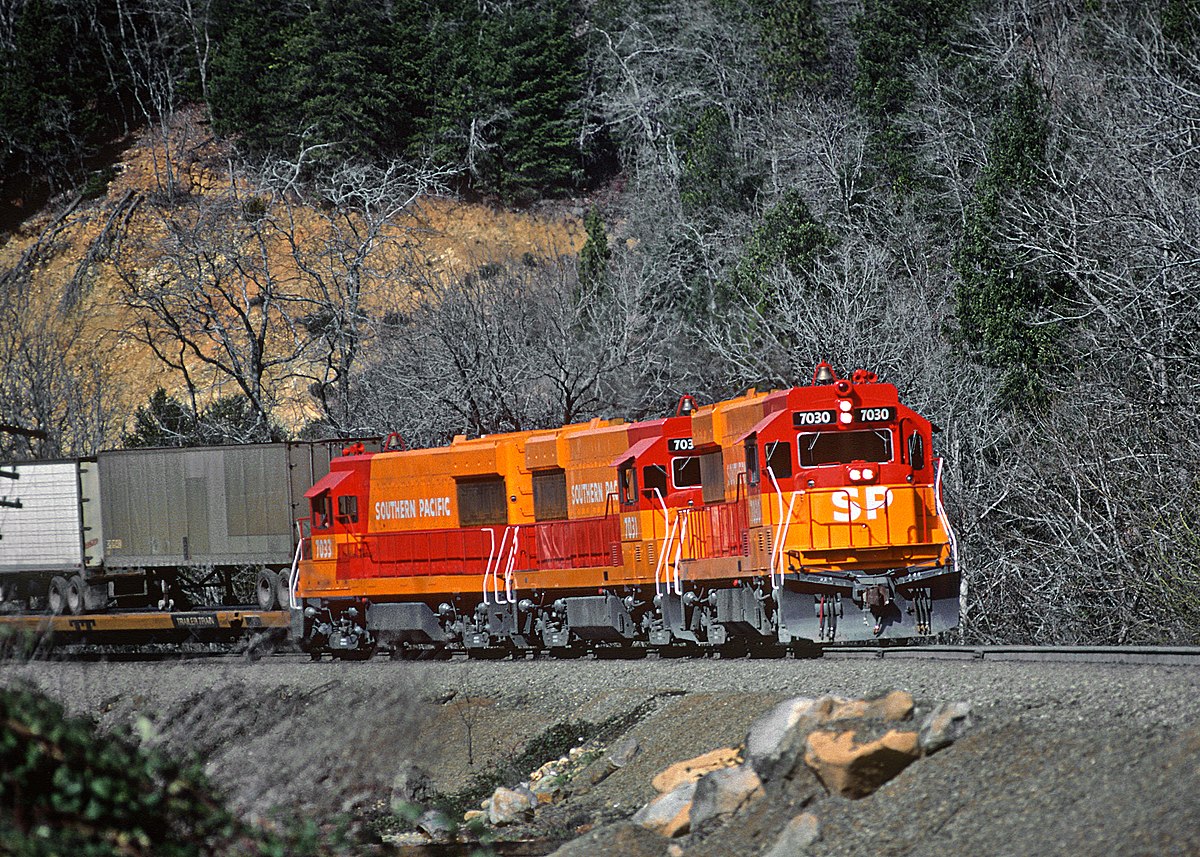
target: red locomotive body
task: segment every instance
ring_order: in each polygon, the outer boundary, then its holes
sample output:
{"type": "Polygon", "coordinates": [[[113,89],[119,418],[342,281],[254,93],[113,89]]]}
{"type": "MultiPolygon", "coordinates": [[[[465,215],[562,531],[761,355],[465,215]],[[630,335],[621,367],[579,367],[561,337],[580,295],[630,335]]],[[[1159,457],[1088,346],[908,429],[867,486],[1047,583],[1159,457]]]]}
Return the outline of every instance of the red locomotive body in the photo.
{"type": "Polygon", "coordinates": [[[932,457],[932,424],[899,402],[896,389],[861,370],[841,380],[823,363],[810,386],[746,396],[700,408],[686,395],[672,417],[639,423],[602,422],[456,441],[444,448],[346,455],[307,494],[312,507],[292,588],[295,625],[310,652],[360,658],[374,651],[549,649],[611,645],[669,646],[744,645],[926,636],[957,626],[958,584],[952,536],[940,497],[940,460],[932,457]]]}

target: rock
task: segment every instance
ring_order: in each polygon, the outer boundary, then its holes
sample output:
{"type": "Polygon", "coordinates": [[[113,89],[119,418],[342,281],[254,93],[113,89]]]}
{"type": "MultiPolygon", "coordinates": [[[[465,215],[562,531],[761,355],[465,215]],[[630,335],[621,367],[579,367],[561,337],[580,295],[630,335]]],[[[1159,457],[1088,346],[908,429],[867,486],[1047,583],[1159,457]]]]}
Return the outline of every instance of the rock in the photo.
{"type": "Polygon", "coordinates": [[[734,767],[724,768],[708,773],[697,781],[693,802],[689,818],[691,830],[695,831],[704,823],[712,819],[733,814],[742,807],[765,794],[762,783],[751,764],[744,764],[734,767]]]}
{"type": "Polygon", "coordinates": [[[762,857],[799,857],[813,844],[820,838],[820,829],[818,817],[808,812],[795,816],[783,829],[775,845],[762,857]]]}
{"type": "Polygon", "coordinates": [[[486,822],[488,815],[488,813],[482,810],[469,810],[464,813],[463,819],[464,823],[469,825],[473,822],[486,822]]]}
{"type": "Polygon", "coordinates": [[[417,765],[409,765],[398,773],[393,781],[390,799],[390,804],[394,814],[401,815],[410,807],[427,805],[436,796],[429,773],[417,765]]]}
{"type": "Polygon", "coordinates": [[[862,744],[855,743],[855,731],[836,733],[821,730],[808,734],[804,761],[817,775],[828,790],[850,798],[864,797],[895,776],[920,755],[917,732],[888,731],[882,738],[862,744]]]}
{"type": "Polygon", "coordinates": [[[663,837],[641,825],[628,821],[622,821],[595,829],[565,844],[548,857],[594,857],[598,854],[607,854],[622,857],[662,857],[664,845],[663,837]]]}
{"type": "Polygon", "coordinates": [[[640,743],[635,737],[629,736],[611,746],[607,751],[604,758],[613,768],[618,769],[624,767],[632,761],[640,751],[640,743]]]}
{"type": "Polygon", "coordinates": [[[554,796],[562,790],[565,779],[554,770],[550,773],[542,776],[532,782],[529,789],[535,796],[540,803],[552,802],[554,796]]]}
{"type": "Polygon", "coordinates": [[[972,726],[972,717],[970,704],[966,702],[940,704],[924,719],[919,732],[919,746],[923,754],[929,755],[951,744],[963,736],[972,726]]]}
{"type": "Polygon", "coordinates": [[[773,765],[777,760],[781,744],[789,731],[803,717],[811,713],[816,703],[814,698],[798,697],[781,702],[767,712],[759,716],[752,724],[745,740],[745,751],[746,759],[759,768],[759,764],[773,765]]]}
{"type": "Polygon", "coordinates": [[[852,699],[829,695],[816,699],[800,697],[784,701],[757,719],[752,725],[746,740],[746,756],[764,782],[778,777],[792,775],[805,751],[808,733],[829,722],[856,719],[898,721],[912,717],[913,698],[907,691],[895,690],[882,697],[872,700],[852,699]]]}
{"type": "Polygon", "coordinates": [[[456,826],[441,810],[431,809],[424,812],[417,820],[416,825],[419,830],[423,832],[434,842],[447,842],[456,834],[456,826]]]}
{"type": "Polygon", "coordinates": [[[538,802],[536,797],[527,789],[510,789],[503,787],[498,787],[488,803],[487,809],[489,822],[494,825],[504,825],[526,820],[532,813],[538,802]]]}
{"type": "Polygon", "coordinates": [[[672,791],[661,794],[641,809],[632,817],[632,821],[663,836],[672,837],[685,833],[689,828],[691,807],[696,788],[696,781],[689,780],[681,783],[672,791]]]}
{"type": "Polygon", "coordinates": [[[720,748],[691,759],[675,763],[656,775],[652,781],[653,787],[661,793],[671,792],[682,783],[695,781],[705,774],[718,769],[736,765],[741,762],[738,751],[732,748],[720,748]]]}

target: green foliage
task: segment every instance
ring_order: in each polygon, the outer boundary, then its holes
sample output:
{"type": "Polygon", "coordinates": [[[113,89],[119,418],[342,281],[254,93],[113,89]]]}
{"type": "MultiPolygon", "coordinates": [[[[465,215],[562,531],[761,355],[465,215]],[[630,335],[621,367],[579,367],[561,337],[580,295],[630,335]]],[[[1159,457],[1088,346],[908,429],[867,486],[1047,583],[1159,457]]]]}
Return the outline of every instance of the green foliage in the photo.
{"type": "Polygon", "coordinates": [[[914,84],[909,67],[923,53],[936,55],[945,47],[947,36],[967,8],[968,0],[869,0],[852,25],[858,40],[857,68],[852,90],[855,104],[873,124],[873,155],[898,192],[908,191],[915,179],[915,140],[899,121],[908,109],[914,94],[914,84]]]}
{"type": "MultiPolygon", "coordinates": [[[[266,857],[328,853],[330,849],[313,825],[296,824],[294,833],[280,835],[252,827],[231,813],[204,774],[200,761],[180,763],[123,735],[99,734],[90,720],[67,716],[62,706],[30,688],[0,688],[0,853],[28,857],[55,857],[66,853],[83,857],[175,857],[238,854],[266,857]]],[[[153,724],[142,720],[143,739],[153,733],[153,724]]]]}
{"type": "Polygon", "coordinates": [[[581,284],[585,290],[596,290],[603,284],[611,254],[604,223],[594,205],[584,217],[584,226],[588,237],[580,251],[579,260],[579,276],[581,284]]]}
{"type": "Polygon", "coordinates": [[[109,23],[110,12],[99,11],[94,19],[82,4],[59,3],[52,0],[30,0],[11,9],[11,40],[0,40],[0,140],[0,175],[6,184],[19,174],[46,179],[54,190],[72,184],[83,176],[85,162],[107,138],[122,132],[126,111],[121,107],[130,90],[120,72],[107,67],[101,38],[92,25],[109,23]]]}
{"type": "Polygon", "coordinates": [[[812,215],[799,192],[793,189],[786,192],[779,202],[765,213],[760,223],[755,229],[731,277],[726,294],[727,299],[737,298],[755,304],[761,304],[770,294],[769,276],[779,268],[784,268],[794,276],[803,277],[806,270],[819,255],[833,245],[836,239],[832,233],[812,215]]]}
{"type": "Polygon", "coordinates": [[[0,852],[24,855],[78,854],[87,857],[117,854],[183,855],[217,853],[240,836],[237,822],[216,799],[199,766],[179,765],[155,753],[142,751],[121,738],[98,738],[90,722],[66,716],[61,706],[27,689],[0,689],[0,832],[0,852]]]}
{"type": "Polygon", "coordinates": [[[734,137],[726,112],[716,105],[710,105],[703,110],[689,132],[679,136],[678,144],[683,153],[681,173],[679,179],[680,200],[685,214],[703,219],[707,212],[724,209],[734,211],[747,209],[757,188],[757,182],[743,167],[735,152],[734,137]]]}
{"type": "Polygon", "coordinates": [[[152,395],[147,405],[139,407],[134,415],[132,430],[122,438],[124,448],[160,447],[179,447],[267,441],[284,435],[283,429],[276,425],[262,426],[246,397],[238,395],[223,397],[196,414],[188,405],[159,388],[152,395]]]}
{"type": "Polygon", "coordinates": [[[218,131],[238,135],[249,151],[292,154],[300,144],[336,147],[320,149],[317,158],[359,157],[370,160],[430,155],[440,162],[463,164],[475,188],[518,202],[579,184],[584,154],[578,145],[583,66],[573,7],[565,0],[542,0],[489,6],[463,0],[404,0],[390,4],[325,0],[306,8],[278,0],[272,3],[229,0],[212,78],[212,110],[218,131]]]}
{"type": "Polygon", "coordinates": [[[759,52],[765,64],[775,91],[786,98],[824,86],[831,81],[831,60],[829,50],[829,36],[812,0],[752,0],[751,4],[758,17],[761,36],[759,52]]]}
{"type": "Polygon", "coordinates": [[[1166,0],[1159,12],[1164,37],[1188,50],[1194,50],[1200,46],[1200,0],[1166,0]]]}
{"type": "Polygon", "coordinates": [[[1027,69],[1012,91],[1005,113],[997,125],[990,141],[988,164],[981,175],[961,242],[955,253],[955,266],[961,280],[957,290],[957,312],[962,340],[980,351],[987,363],[1005,369],[1004,398],[1010,405],[1037,405],[1045,400],[1044,375],[1055,368],[1058,325],[1036,323],[1036,315],[1060,297],[1063,287],[1038,275],[1015,260],[1000,239],[1004,202],[1011,193],[1035,191],[1040,183],[1040,170],[1045,161],[1049,129],[1042,95],[1027,69]]]}

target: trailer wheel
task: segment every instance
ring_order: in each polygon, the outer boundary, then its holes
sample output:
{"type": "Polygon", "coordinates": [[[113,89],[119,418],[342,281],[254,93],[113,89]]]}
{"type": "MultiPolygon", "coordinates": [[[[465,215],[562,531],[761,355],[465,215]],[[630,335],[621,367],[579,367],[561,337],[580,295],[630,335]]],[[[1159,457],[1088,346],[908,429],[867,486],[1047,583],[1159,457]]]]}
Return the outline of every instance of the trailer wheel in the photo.
{"type": "Polygon", "coordinates": [[[82,615],[85,611],[86,585],[81,575],[74,575],[66,585],[65,596],[67,610],[73,615],[82,615]]]}
{"type": "Polygon", "coordinates": [[[54,576],[49,584],[48,595],[48,605],[51,613],[55,615],[59,615],[63,613],[67,603],[67,592],[68,584],[65,578],[61,576],[54,576]]]}
{"type": "Polygon", "coordinates": [[[256,587],[257,602],[260,609],[266,611],[272,610],[276,603],[279,586],[278,576],[272,571],[264,568],[259,571],[256,587]]]}
{"type": "Polygon", "coordinates": [[[286,610],[290,609],[291,599],[291,594],[290,569],[283,569],[278,574],[277,600],[281,609],[286,610]]]}

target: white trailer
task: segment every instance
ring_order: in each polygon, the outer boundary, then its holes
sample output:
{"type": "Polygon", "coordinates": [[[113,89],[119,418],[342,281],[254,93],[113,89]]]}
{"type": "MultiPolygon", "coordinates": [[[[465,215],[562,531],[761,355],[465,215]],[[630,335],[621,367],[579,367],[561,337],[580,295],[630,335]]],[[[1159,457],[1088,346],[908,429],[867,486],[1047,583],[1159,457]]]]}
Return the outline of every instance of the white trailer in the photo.
{"type": "Polygon", "coordinates": [[[103,558],[103,534],[96,462],[92,458],[62,461],[35,461],[0,465],[0,470],[17,478],[0,477],[0,604],[34,597],[67,598],[88,596],[86,579],[89,571],[100,569],[103,558]],[[73,582],[77,590],[69,592],[73,582]]]}

